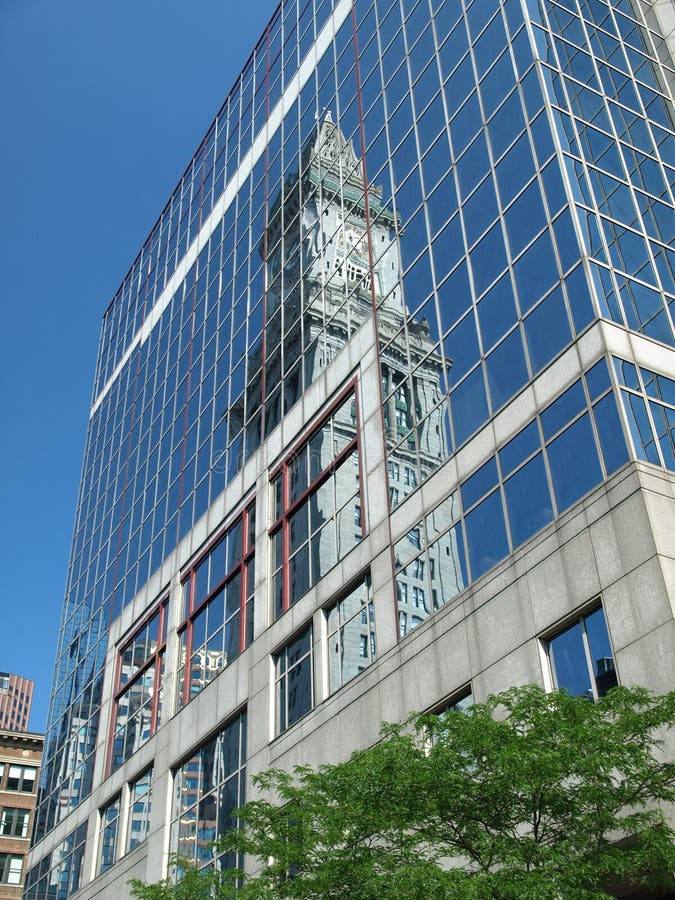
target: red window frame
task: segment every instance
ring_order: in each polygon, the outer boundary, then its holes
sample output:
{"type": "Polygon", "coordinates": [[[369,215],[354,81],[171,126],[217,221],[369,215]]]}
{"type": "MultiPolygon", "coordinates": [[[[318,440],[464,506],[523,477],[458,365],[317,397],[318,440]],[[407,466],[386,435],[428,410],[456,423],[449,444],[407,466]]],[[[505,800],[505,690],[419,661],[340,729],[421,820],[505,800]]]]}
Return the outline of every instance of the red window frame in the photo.
{"type": "MultiPolygon", "coordinates": [[[[276,480],[281,476],[281,511],[269,529],[270,547],[277,534],[281,532],[283,561],[282,566],[282,603],[279,615],[275,616],[275,599],[272,600],[272,612],[274,618],[279,617],[291,607],[290,594],[290,566],[291,554],[290,521],[293,516],[314,493],[355,453],[357,454],[358,470],[358,503],[361,513],[360,529],[362,538],[366,533],[363,496],[363,475],[359,441],[360,427],[360,413],[356,389],[355,378],[334,400],[309,431],[303,435],[286,455],[283,461],[272,470],[269,479],[271,489],[274,494],[276,480]],[[354,406],[354,436],[336,456],[310,481],[308,485],[295,500],[291,502],[291,481],[290,466],[300,451],[306,448],[312,439],[329,421],[335,412],[351,398],[354,406]]],[[[318,579],[309,585],[311,589],[318,579]]],[[[274,573],[278,572],[279,568],[274,568],[274,573]]],[[[273,499],[273,511],[276,504],[273,499]]],[[[274,586],[274,575],[272,581],[274,586]]]]}
{"type": "Polygon", "coordinates": [[[255,555],[255,499],[245,506],[218,534],[182,575],[183,603],[181,622],[178,629],[178,637],[184,650],[183,673],[183,684],[179,691],[179,706],[183,707],[202,690],[192,693],[191,661],[194,650],[194,624],[196,619],[219,592],[226,588],[239,574],[239,632],[238,655],[251,643],[252,635],[254,600],[253,595],[253,584],[249,585],[249,574],[253,574],[252,566],[255,555]],[[237,527],[241,523],[241,551],[232,565],[224,572],[223,577],[210,584],[204,596],[196,598],[198,570],[237,527]]]}
{"type": "MultiPolygon", "coordinates": [[[[155,665],[155,679],[151,706],[150,729],[148,739],[156,733],[161,717],[161,704],[160,697],[162,692],[167,635],[169,597],[165,596],[152,609],[134,629],[130,637],[121,642],[117,651],[114,692],[107,769],[110,774],[125,763],[130,756],[125,758],[116,767],[114,756],[117,721],[120,701],[135,685],[143,679],[151,668],[155,665]],[[124,654],[127,650],[147,627],[156,615],[158,616],[157,641],[155,649],[148,655],[143,663],[124,684],[120,685],[124,654]]],[[[146,742],[142,741],[137,750],[146,742]]]]}

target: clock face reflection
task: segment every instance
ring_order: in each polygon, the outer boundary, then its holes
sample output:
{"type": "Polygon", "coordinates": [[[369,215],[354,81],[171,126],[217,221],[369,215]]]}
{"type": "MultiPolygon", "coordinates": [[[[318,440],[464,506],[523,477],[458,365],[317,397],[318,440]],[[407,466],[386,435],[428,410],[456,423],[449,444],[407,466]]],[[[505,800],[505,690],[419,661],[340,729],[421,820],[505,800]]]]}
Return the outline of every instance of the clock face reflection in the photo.
{"type": "Polygon", "coordinates": [[[340,234],[337,244],[339,250],[346,255],[354,254],[362,258],[367,258],[368,252],[368,243],[366,233],[353,227],[348,225],[340,234]]]}
{"type": "Polygon", "coordinates": [[[345,232],[345,242],[348,249],[354,249],[359,256],[364,257],[367,255],[368,245],[367,239],[365,231],[359,231],[353,228],[347,228],[345,232]]]}

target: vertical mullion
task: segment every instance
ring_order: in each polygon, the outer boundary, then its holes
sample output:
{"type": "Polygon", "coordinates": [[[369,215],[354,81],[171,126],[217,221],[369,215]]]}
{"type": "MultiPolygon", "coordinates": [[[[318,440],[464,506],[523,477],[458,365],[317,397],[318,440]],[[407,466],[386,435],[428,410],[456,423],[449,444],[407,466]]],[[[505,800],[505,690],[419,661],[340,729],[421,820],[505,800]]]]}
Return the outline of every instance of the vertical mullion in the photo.
{"type": "Polygon", "coordinates": [[[153,694],[150,730],[151,735],[155,735],[157,728],[157,721],[159,705],[159,696],[162,684],[162,671],[161,662],[165,647],[163,639],[164,629],[164,624],[166,613],[166,604],[162,603],[159,608],[158,625],[158,645],[154,655],[155,657],[155,663],[154,696],[153,694]]]}
{"type": "Polygon", "coordinates": [[[242,513],[242,536],[239,567],[240,577],[240,587],[239,606],[240,610],[239,633],[239,652],[244,651],[245,643],[246,609],[247,583],[247,565],[246,560],[248,545],[248,509],[245,508],[242,513]]]}
{"type": "Polygon", "coordinates": [[[193,633],[193,625],[192,614],[194,603],[194,594],[195,570],[193,569],[190,573],[188,580],[187,622],[185,630],[185,649],[184,672],[183,699],[183,706],[187,705],[189,696],[190,666],[190,662],[192,653],[193,633]]]}
{"type": "Polygon", "coordinates": [[[582,617],[580,621],[582,632],[582,639],[589,677],[590,677],[591,688],[594,702],[598,702],[599,698],[595,677],[593,664],[587,632],[586,625],[586,617],[582,617]]]}
{"type": "Polygon", "coordinates": [[[112,714],[112,719],[108,747],[108,757],[106,765],[106,771],[110,774],[112,767],[112,758],[116,728],[117,714],[119,706],[119,701],[121,696],[119,682],[120,681],[122,653],[119,650],[116,655],[114,688],[115,690],[112,714]]]}
{"type": "Polygon", "coordinates": [[[289,472],[287,463],[284,463],[282,473],[282,498],[283,516],[282,520],[283,564],[283,574],[282,583],[283,597],[282,608],[285,613],[290,607],[290,529],[287,512],[290,502],[289,472]]]}

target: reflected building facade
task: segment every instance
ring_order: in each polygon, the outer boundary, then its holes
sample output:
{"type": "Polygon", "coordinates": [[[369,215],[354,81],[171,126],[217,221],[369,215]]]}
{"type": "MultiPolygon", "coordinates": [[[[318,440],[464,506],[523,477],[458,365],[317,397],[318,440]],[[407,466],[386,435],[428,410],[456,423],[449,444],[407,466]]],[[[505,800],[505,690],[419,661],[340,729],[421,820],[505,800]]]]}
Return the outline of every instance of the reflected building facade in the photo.
{"type": "Polygon", "coordinates": [[[27,731],[30,715],[34,685],[34,681],[15,674],[2,672],[0,676],[0,729],[12,731],[27,731]]]}
{"type": "Polygon", "coordinates": [[[675,242],[672,11],[640,0],[283,0],[107,310],[104,319],[55,673],[26,898],[111,895],[133,877],[156,881],[166,873],[166,848],[210,866],[212,838],[232,826],[232,810],[256,793],[250,777],[268,768],[337,761],[377,740],[381,721],[402,721],[412,709],[441,711],[529,681],[596,699],[618,682],[665,689],[674,631],[670,550],[675,509],[675,242]]]}

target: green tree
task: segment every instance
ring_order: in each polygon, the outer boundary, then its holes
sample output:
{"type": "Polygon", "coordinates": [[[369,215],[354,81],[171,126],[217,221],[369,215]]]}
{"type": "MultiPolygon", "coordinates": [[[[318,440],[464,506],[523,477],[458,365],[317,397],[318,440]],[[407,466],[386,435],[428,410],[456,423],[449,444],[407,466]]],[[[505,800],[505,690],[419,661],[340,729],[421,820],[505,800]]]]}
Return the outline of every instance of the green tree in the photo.
{"type": "Polygon", "coordinates": [[[184,898],[348,898],[354,900],[453,898],[591,898],[612,896],[610,884],[623,883],[653,887],[668,886],[675,863],[674,838],[659,805],[675,798],[675,766],[658,758],[662,735],[675,716],[675,693],[656,698],[644,689],[614,688],[597,704],[530,686],[507,691],[463,712],[452,711],[442,716],[416,715],[403,725],[385,725],[381,742],[338,765],[296,769],[292,775],[275,769],[254,779],[261,792],[274,800],[251,800],[240,812],[240,827],[222,837],[218,849],[248,854],[262,862],[261,870],[234,887],[234,873],[211,873],[204,883],[193,869],[180,884],[134,885],[132,893],[141,900],[180,900],[184,898]]]}

